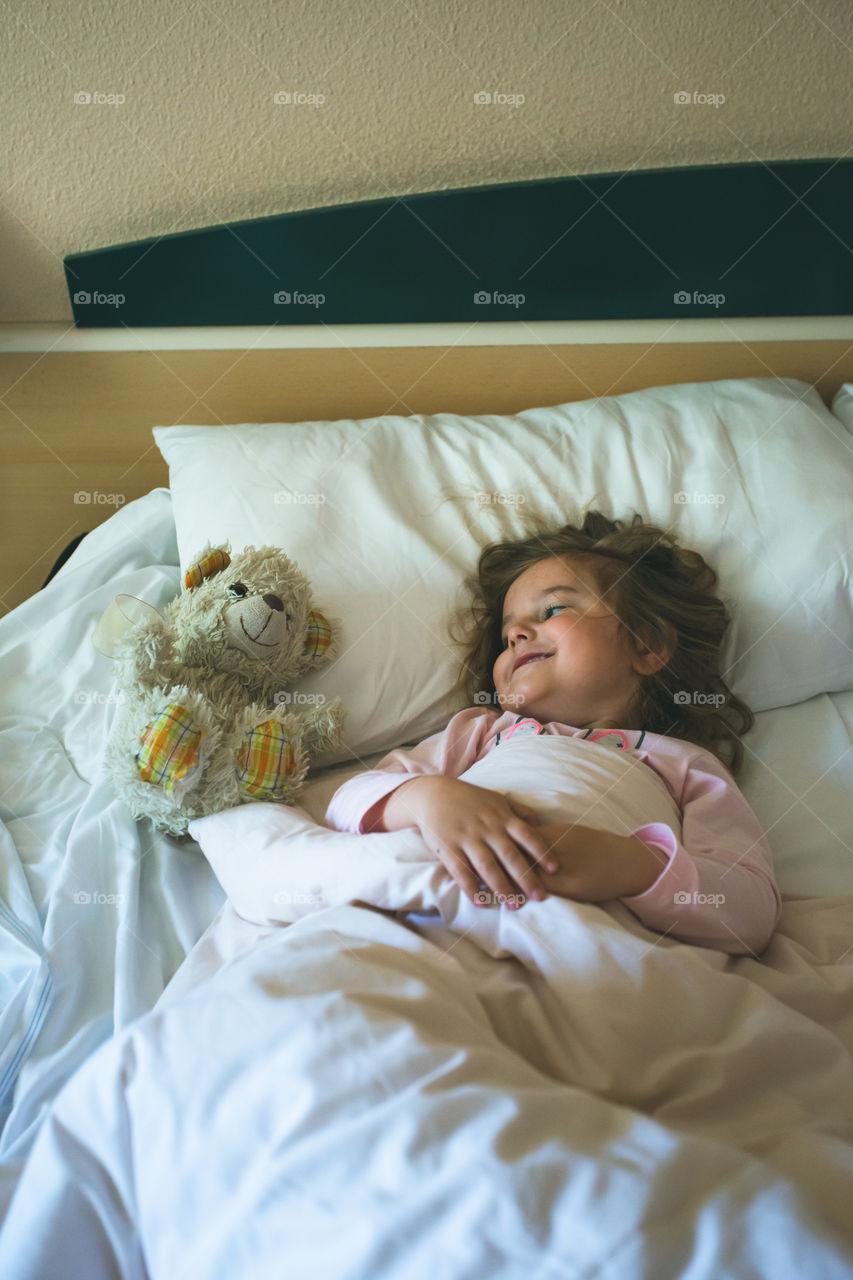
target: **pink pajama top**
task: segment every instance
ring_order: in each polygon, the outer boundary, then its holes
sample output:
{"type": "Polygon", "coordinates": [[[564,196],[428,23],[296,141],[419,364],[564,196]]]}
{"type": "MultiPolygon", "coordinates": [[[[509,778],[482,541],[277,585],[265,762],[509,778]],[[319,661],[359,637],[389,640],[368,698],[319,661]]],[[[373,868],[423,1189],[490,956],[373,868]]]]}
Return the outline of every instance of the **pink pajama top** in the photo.
{"type": "MultiPolygon", "coordinates": [[[[667,866],[645,892],[620,899],[646,926],[679,940],[734,954],[759,953],[767,946],[780,915],[782,900],[774,875],[772,853],[758,820],[727,769],[712,753],[684,740],[637,730],[578,729],[555,721],[542,725],[525,716],[525,730],[551,734],[597,739],[605,734],[614,735],[618,746],[642,760],[662,779],[682,813],[681,840],[665,823],[653,822],[628,833],[668,856],[667,866]]],[[[457,777],[490,752],[523,718],[514,712],[500,713],[474,706],[455,714],[444,731],[432,735],[410,750],[394,749],[374,769],[351,778],[335,791],[326,811],[325,824],[341,831],[363,833],[370,830],[370,810],[384,797],[414,775],[439,774],[457,777]]]]}

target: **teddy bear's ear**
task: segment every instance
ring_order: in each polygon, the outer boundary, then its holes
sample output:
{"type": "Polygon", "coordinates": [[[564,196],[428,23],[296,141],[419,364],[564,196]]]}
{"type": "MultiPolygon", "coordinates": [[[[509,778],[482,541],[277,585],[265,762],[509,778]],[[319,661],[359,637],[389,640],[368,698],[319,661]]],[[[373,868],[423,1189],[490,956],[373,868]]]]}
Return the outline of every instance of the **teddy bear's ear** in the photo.
{"type": "Polygon", "coordinates": [[[224,547],[217,548],[206,548],[199,559],[188,567],[184,581],[185,590],[190,590],[198,586],[206,579],[214,576],[223,570],[230,564],[231,560],[228,550],[224,547]]]}
{"type": "Polygon", "coordinates": [[[323,660],[331,644],[331,627],[326,617],[320,611],[313,610],[308,613],[308,626],[302,656],[311,662],[318,662],[323,660]]]}

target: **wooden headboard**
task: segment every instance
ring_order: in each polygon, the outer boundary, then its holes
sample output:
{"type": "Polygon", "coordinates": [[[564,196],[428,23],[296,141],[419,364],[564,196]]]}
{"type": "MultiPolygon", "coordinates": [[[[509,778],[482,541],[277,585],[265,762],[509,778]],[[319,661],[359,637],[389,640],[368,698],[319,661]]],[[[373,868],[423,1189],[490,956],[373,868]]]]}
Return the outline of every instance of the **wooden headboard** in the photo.
{"type": "Polygon", "coordinates": [[[57,557],[71,539],[107,519],[121,505],[169,482],[167,469],[154,444],[151,427],[179,423],[291,422],[439,412],[510,413],[527,408],[617,394],[657,385],[740,377],[791,377],[815,384],[827,405],[843,381],[853,381],[853,317],[808,317],[770,320],[707,320],[375,326],[100,331],[41,326],[8,327],[0,336],[0,412],[4,444],[2,607],[5,613],[39,589],[57,557]]]}

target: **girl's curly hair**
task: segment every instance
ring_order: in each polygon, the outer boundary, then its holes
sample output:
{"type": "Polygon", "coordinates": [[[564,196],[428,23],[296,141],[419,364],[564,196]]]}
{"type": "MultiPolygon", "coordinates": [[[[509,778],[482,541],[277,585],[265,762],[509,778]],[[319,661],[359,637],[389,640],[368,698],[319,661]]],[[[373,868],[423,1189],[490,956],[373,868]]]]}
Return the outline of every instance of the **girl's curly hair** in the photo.
{"type": "Polygon", "coordinates": [[[727,607],[713,591],[718,576],[699,553],[682,548],[669,532],[647,523],[636,513],[630,522],[609,519],[598,511],[587,511],[581,525],[536,533],[527,539],[488,544],[481,552],[476,573],[465,580],[471,603],[451,621],[451,635],[465,649],[456,686],[469,705],[496,699],[492,669],[502,650],[501,633],[504,600],[511,584],[529,567],[553,556],[582,562],[593,571],[602,601],[616,614],[638,651],[670,649],[670,661],[655,674],[642,676],[630,714],[646,731],[688,740],[714,753],[734,775],[741,769],[744,753],[740,739],[755,723],[750,708],[730,691],[721,674],[723,646],[731,621],[727,607]]]}

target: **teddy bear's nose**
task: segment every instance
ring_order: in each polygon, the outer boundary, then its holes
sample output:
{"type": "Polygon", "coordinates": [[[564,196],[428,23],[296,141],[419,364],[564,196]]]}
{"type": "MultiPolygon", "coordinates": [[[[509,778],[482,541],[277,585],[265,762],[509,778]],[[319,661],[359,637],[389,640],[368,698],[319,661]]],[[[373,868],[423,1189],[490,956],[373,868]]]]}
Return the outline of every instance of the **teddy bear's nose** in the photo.
{"type": "Polygon", "coordinates": [[[271,608],[277,611],[283,611],[283,604],[280,598],[272,594],[267,594],[262,597],[265,603],[271,608]]]}

